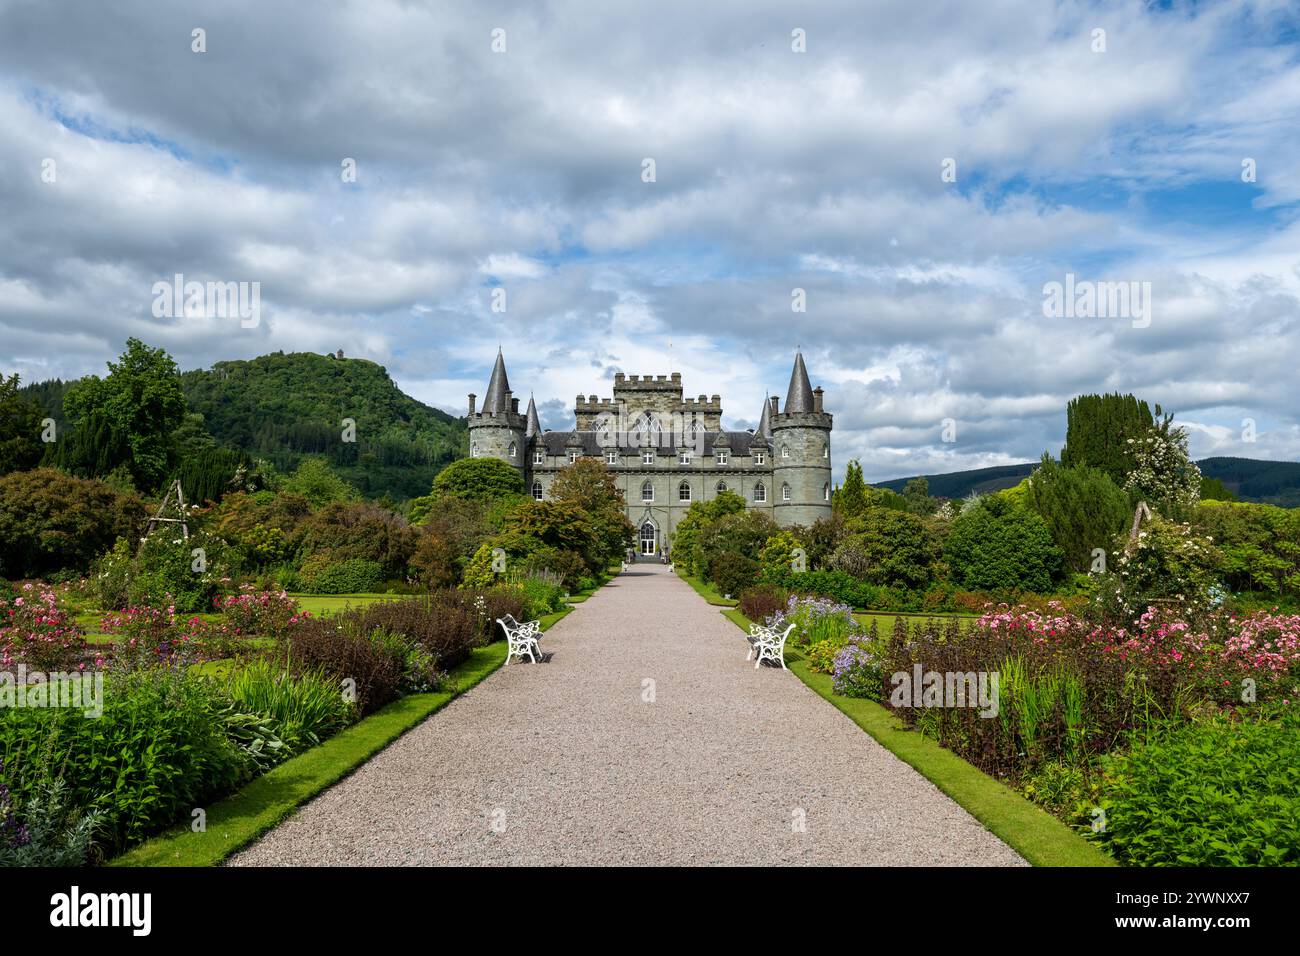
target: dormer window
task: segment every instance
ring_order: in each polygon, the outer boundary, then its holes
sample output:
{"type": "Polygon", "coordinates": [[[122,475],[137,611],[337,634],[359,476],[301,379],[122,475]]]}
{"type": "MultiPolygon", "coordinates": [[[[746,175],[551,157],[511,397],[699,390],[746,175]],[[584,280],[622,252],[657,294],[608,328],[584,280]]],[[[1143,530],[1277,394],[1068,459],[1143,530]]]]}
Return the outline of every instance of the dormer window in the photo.
{"type": "Polygon", "coordinates": [[[575,449],[570,449],[568,452],[567,459],[569,464],[573,464],[579,459],[579,452],[575,449]]]}
{"type": "Polygon", "coordinates": [[[761,465],[765,464],[765,453],[761,451],[755,451],[753,454],[753,460],[755,465],[761,465]]]}
{"type": "Polygon", "coordinates": [[[643,451],[642,458],[642,463],[645,465],[654,465],[655,461],[655,453],[651,450],[643,451]]]}
{"type": "Polygon", "coordinates": [[[679,464],[688,466],[692,464],[692,452],[688,450],[682,450],[679,455],[679,464]]]}
{"type": "Polygon", "coordinates": [[[607,465],[617,465],[619,461],[618,451],[607,451],[605,457],[605,461],[607,465]]]}
{"type": "Polygon", "coordinates": [[[545,452],[541,449],[535,449],[533,456],[533,465],[543,465],[545,462],[545,452]]]}
{"type": "Polygon", "coordinates": [[[720,449],[715,451],[715,460],[717,466],[725,466],[729,464],[729,451],[720,449]]]}

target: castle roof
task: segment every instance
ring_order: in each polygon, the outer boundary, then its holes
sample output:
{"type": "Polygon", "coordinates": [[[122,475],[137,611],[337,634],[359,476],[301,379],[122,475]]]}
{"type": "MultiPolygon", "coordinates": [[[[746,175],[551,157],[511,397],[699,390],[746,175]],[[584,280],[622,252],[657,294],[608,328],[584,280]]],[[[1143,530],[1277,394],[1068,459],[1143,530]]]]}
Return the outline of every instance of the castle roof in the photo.
{"type": "Polygon", "coordinates": [[[785,405],[782,411],[786,413],[805,413],[814,411],[814,398],[806,367],[801,353],[797,353],[791,377],[785,405]]]}
{"type": "Polygon", "coordinates": [[[502,354],[499,348],[484,400],[482,410],[486,413],[491,414],[510,410],[506,397],[510,389],[502,354]]]}
{"type": "MultiPolygon", "coordinates": [[[[606,437],[590,430],[578,431],[549,431],[536,436],[536,440],[543,446],[548,455],[565,455],[570,448],[580,447],[583,455],[598,457],[611,450],[616,450],[622,453],[639,453],[649,447],[675,454],[678,449],[674,446],[656,444],[648,446],[635,441],[635,435],[618,435],[618,444],[611,444],[606,437]]],[[[705,432],[700,435],[703,445],[703,455],[711,456],[715,447],[729,449],[732,454],[740,456],[747,455],[756,436],[746,431],[736,432],[705,432]]],[[[693,439],[687,447],[698,448],[697,442],[693,439]]]]}
{"type": "Polygon", "coordinates": [[[529,438],[542,433],[534,398],[530,395],[526,416],[526,423],[525,438],[529,438]]]}
{"type": "Polygon", "coordinates": [[[755,435],[766,439],[770,439],[772,435],[771,420],[771,402],[769,397],[765,396],[763,407],[758,427],[755,432],[755,435]]]}

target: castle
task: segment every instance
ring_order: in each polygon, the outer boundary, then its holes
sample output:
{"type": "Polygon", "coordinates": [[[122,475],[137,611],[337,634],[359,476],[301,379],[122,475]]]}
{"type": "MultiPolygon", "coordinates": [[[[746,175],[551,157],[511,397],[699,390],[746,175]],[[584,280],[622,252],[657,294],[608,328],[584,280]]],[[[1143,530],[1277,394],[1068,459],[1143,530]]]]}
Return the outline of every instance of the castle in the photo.
{"type": "Polygon", "coordinates": [[[802,355],[797,353],[783,409],[774,395],[764,403],[757,429],[730,433],[722,429],[720,395],[684,397],[680,373],[652,376],[615,374],[612,399],[577,395],[574,430],[543,432],[532,397],[524,413],[510,387],[502,354],[499,350],[481,408],[474,393],[468,396],[468,423],[471,457],[497,457],[520,470],[527,492],[542,500],[559,470],[583,456],[602,457],[625,495],[628,517],[637,530],[636,551],[643,556],[669,553],[672,533],[693,502],[712,499],[723,491],[736,492],[753,508],[765,510],[780,526],[806,525],[831,514],[830,414],[823,410],[823,389],[812,389],[802,355]]]}

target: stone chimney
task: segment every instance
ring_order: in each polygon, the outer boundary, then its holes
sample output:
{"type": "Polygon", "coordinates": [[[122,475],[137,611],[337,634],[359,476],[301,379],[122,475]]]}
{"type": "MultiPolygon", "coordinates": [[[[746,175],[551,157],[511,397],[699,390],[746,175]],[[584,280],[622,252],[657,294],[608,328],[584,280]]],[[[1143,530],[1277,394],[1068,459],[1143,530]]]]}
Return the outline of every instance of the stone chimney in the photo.
{"type": "Polygon", "coordinates": [[[814,397],[814,407],[813,409],[815,413],[823,413],[823,399],[824,391],[820,386],[815,388],[813,393],[814,397]]]}
{"type": "Polygon", "coordinates": [[[473,416],[475,414],[476,404],[476,397],[475,393],[469,393],[468,398],[468,412],[469,416],[473,416]]]}

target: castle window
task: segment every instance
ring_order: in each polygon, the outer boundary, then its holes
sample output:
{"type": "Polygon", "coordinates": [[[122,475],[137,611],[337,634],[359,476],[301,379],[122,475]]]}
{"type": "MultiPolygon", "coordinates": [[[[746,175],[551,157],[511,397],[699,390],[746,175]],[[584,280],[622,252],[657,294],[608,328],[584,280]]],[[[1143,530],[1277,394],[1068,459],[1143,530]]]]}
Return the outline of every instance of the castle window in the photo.
{"type": "Polygon", "coordinates": [[[515,458],[517,455],[517,446],[515,442],[511,442],[508,448],[508,456],[511,458],[515,458]]]}
{"type": "Polygon", "coordinates": [[[644,412],[637,420],[634,426],[634,431],[641,444],[650,443],[652,435],[661,433],[661,427],[657,418],[649,412],[644,412]]]}
{"type": "Polygon", "coordinates": [[[545,452],[541,449],[535,449],[533,457],[533,465],[541,465],[545,463],[545,452]]]}
{"type": "Polygon", "coordinates": [[[470,446],[470,456],[474,458],[478,457],[478,446],[476,442],[472,442],[470,446]]]}
{"type": "Polygon", "coordinates": [[[683,450],[679,455],[679,464],[684,465],[690,465],[692,462],[692,453],[688,450],[683,450]]]}
{"type": "Polygon", "coordinates": [[[642,459],[643,464],[648,465],[653,465],[655,462],[655,453],[651,450],[643,452],[642,459]]]}
{"type": "Polygon", "coordinates": [[[791,499],[791,486],[787,483],[783,483],[782,488],[782,500],[788,503],[791,499]]]}
{"type": "Polygon", "coordinates": [[[765,454],[760,451],[753,452],[754,465],[761,465],[765,464],[765,454]]]}
{"type": "Polygon", "coordinates": [[[720,449],[715,451],[715,461],[718,466],[726,466],[729,462],[729,451],[720,449]]]}
{"type": "Polygon", "coordinates": [[[644,502],[654,502],[654,491],[652,482],[646,479],[641,486],[641,500],[644,502]]]}
{"type": "Polygon", "coordinates": [[[720,494],[727,491],[727,485],[725,481],[719,481],[716,486],[715,491],[720,494]]]}
{"type": "Polygon", "coordinates": [[[704,425],[700,420],[696,419],[689,424],[687,431],[687,435],[694,435],[702,432],[706,429],[704,425]]]}
{"type": "Polygon", "coordinates": [[[574,464],[577,460],[579,456],[579,452],[575,449],[571,449],[568,451],[568,455],[567,459],[569,464],[574,464]]]}
{"type": "Polygon", "coordinates": [[[617,451],[607,451],[605,457],[606,465],[617,465],[619,462],[619,457],[617,451]]]}
{"type": "Polygon", "coordinates": [[[532,488],[532,496],[534,499],[539,501],[543,499],[543,489],[540,481],[534,481],[532,488]]]}
{"type": "Polygon", "coordinates": [[[691,499],[691,489],[689,483],[683,480],[679,485],[678,491],[679,497],[679,501],[684,502],[689,502],[691,499]]]}
{"type": "Polygon", "coordinates": [[[753,501],[761,503],[766,501],[766,490],[764,484],[760,481],[755,484],[753,492],[753,501]]]}
{"type": "Polygon", "coordinates": [[[781,457],[784,459],[788,459],[790,456],[790,451],[789,446],[783,444],[781,448],[781,457]]]}
{"type": "Polygon", "coordinates": [[[822,458],[829,458],[829,448],[828,444],[824,443],[822,447],[822,458]]]}
{"type": "Polygon", "coordinates": [[[831,488],[829,483],[824,483],[823,490],[823,497],[825,501],[831,501],[831,488]]]}

